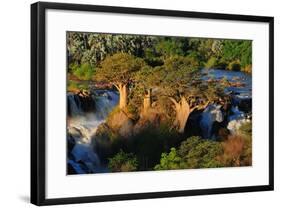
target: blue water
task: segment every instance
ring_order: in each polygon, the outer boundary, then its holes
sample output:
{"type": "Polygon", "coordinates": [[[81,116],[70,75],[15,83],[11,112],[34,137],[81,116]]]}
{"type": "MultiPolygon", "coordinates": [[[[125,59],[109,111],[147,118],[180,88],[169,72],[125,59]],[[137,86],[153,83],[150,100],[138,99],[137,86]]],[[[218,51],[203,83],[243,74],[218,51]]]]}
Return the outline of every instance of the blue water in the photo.
{"type": "Polygon", "coordinates": [[[204,80],[213,79],[217,80],[226,79],[231,82],[239,82],[244,84],[244,86],[240,87],[226,87],[225,90],[226,94],[231,92],[240,98],[252,98],[252,78],[251,74],[249,74],[242,72],[233,71],[216,69],[203,69],[200,71],[204,74],[203,77],[204,80]]]}

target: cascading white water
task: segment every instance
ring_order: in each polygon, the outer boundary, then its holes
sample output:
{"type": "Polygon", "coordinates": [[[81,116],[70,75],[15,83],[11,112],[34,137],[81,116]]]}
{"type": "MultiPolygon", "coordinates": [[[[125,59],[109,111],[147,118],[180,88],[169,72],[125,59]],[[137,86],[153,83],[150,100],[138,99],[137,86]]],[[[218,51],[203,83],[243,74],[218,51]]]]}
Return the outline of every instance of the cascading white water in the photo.
{"type": "Polygon", "coordinates": [[[229,115],[227,128],[231,133],[232,134],[236,134],[239,129],[243,124],[251,122],[251,121],[244,112],[240,111],[238,108],[238,106],[232,106],[231,111],[234,114],[230,116],[229,115]]]}
{"type": "Polygon", "coordinates": [[[101,91],[97,91],[98,96],[95,96],[94,98],[96,102],[96,110],[95,114],[99,117],[97,118],[104,120],[107,116],[118,103],[119,101],[119,94],[115,91],[111,91],[99,90],[101,91]]]}
{"type": "MultiPolygon", "coordinates": [[[[252,76],[246,73],[226,70],[214,69],[202,69],[203,75],[202,80],[214,79],[219,80],[226,78],[230,82],[240,82],[242,85],[239,87],[233,86],[225,87],[224,91],[228,94],[232,96],[232,104],[230,112],[230,116],[228,116],[227,121],[227,129],[233,134],[237,133],[237,131],[244,123],[251,122],[251,119],[249,119],[245,112],[241,111],[238,106],[241,101],[245,101],[251,104],[252,92],[252,76]]],[[[209,111],[210,109],[207,107],[201,115],[200,127],[203,134],[203,137],[208,138],[212,137],[211,133],[213,122],[211,118],[212,117],[209,111]]],[[[251,114],[251,110],[252,109],[248,110],[248,114],[251,114]]]]}
{"type": "Polygon", "coordinates": [[[113,109],[118,103],[119,99],[119,95],[116,91],[102,90],[96,90],[94,95],[92,95],[95,103],[95,112],[90,112],[84,113],[81,108],[74,99],[72,95],[67,99],[72,103],[69,103],[71,112],[71,115],[76,115],[68,118],[68,133],[75,139],[75,144],[71,152],[74,159],[69,159],[68,163],[78,174],[90,172],[102,172],[103,167],[100,166],[100,161],[98,156],[95,150],[94,141],[93,143],[94,136],[99,125],[104,122],[107,116],[113,109]],[[79,162],[83,162],[86,167],[86,172],[84,167],[83,169],[79,163],[79,162]]]}
{"type": "Polygon", "coordinates": [[[223,114],[221,110],[221,105],[210,104],[212,105],[208,105],[206,109],[202,112],[201,117],[200,123],[200,127],[202,131],[203,135],[203,137],[208,139],[212,139],[212,128],[214,121],[221,122],[223,121],[223,114]]]}

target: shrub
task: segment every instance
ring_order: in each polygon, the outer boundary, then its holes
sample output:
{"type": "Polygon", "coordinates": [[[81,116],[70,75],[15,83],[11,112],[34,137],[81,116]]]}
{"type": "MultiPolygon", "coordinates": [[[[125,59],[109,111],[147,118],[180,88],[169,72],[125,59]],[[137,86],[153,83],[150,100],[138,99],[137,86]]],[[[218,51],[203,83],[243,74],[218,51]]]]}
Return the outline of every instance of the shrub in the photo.
{"type": "Polygon", "coordinates": [[[246,66],[241,70],[244,72],[251,74],[252,72],[252,65],[248,65],[246,66]]]}
{"type": "Polygon", "coordinates": [[[139,112],[138,107],[130,102],[127,106],[126,110],[128,114],[131,119],[136,120],[139,118],[139,112]]]}
{"type": "Polygon", "coordinates": [[[252,124],[251,122],[243,124],[240,128],[239,131],[242,135],[244,140],[244,144],[243,151],[240,158],[241,160],[241,166],[248,166],[252,165],[252,124]]]}
{"type": "Polygon", "coordinates": [[[240,71],[241,70],[241,66],[239,61],[233,61],[229,63],[227,68],[229,69],[227,70],[236,71],[240,71]]]}
{"type": "Polygon", "coordinates": [[[177,151],[175,148],[171,148],[170,153],[164,153],[161,155],[160,164],[156,165],[154,169],[157,170],[182,169],[199,168],[207,168],[220,167],[223,165],[217,159],[218,155],[222,154],[223,151],[220,143],[214,141],[203,139],[193,136],[181,143],[181,144],[177,151]]]}
{"type": "Polygon", "coordinates": [[[110,168],[112,172],[124,172],[133,171],[137,170],[138,163],[135,155],[131,153],[126,153],[122,150],[120,150],[114,157],[110,158],[109,159],[109,163],[108,167],[110,168]]]}
{"type": "Polygon", "coordinates": [[[70,63],[68,67],[68,72],[72,73],[80,66],[76,63],[70,63]]]}
{"type": "Polygon", "coordinates": [[[210,168],[219,167],[221,166],[220,162],[216,159],[218,155],[222,154],[222,147],[220,143],[218,142],[206,139],[202,139],[199,137],[190,137],[190,138],[183,142],[180,147],[179,150],[179,154],[183,157],[185,158],[186,162],[187,168],[210,168]]]}
{"type": "Polygon", "coordinates": [[[89,86],[88,88],[88,84],[84,83],[81,83],[76,81],[68,80],[67,91],[70,92],[76,92],[82,90],[88,90],[89,86]]]}
{"type": "Polygon", "coordinates": [[[239,131],[239,135],[229,135],[227,141],[226,139],[223,143],[222,141],[223,150],[223,154],[218,157],[218,160],[224,164],[224,166],[250,166],[252,163],[252,127],[251,123],[245,123],[240,127],[239,131]]]}
{"type": "Polygon", "coordinates": [[[211,57],[207,62],[205,65],[205,68],[210,69],[216,67],[217,63],[217,59],[215,57],[211,57]]]}
{"type": "Polygon", "coordinates": [[[68,80],[68,82],[67,91],[72,92],[74,92],[79,90],[78,84],[75,82],[68,80]]]}
{"type": "Polygon", "coordinates": [[[221,69],[226,69],[227,67],[227,61],[222,58],[218,60],[216,64],[216,68],[221,69]]]}
{"type": "Polygon", "coordinates": [[[233,136],[232,134],[231,136],[229,136],[227,140],[222,143],[224,153],[220,156],[218,158],[224,165],[225,166],[240,166],[240,157],[242,153],[244,145],[244,141],[242,137],[237,135],[233,136]]]}
{"type": "Polygon", "coordinates": [[[244,135],[247,136],[247,137],[252,135],[252,122],[248,122],[246,123],[245,123],[242,125],[241,126],[239,129],[239,132],[244,135]]]}
{"type": "Polygon", "coordinates": [[[95,71],[95,70],[90,64],[86,63],[84,63],[79,66],[77,65],[73,67],[72,71],[75,76],[81,80],[91,80],[93,75],[95,71]]]}
{"type": "Polygon", "coordinates": [[[160,125],[157,129],[153,126],[149,125],[139,133],[137,134],[132,138],[131,139],[132,143],[130,147],[131,151],[135,153],[139,162],[139,169],[142,170],[149,170],[153,169],[156,164],[158,164],[161,157],[161,153],[168,151],[170,147],[174,146],[178,142],[178,138],[175,132],[171,131],[163,124],[164,125],[160,125]]]}
{"type": "Polygon", "coordinates": [[[171,148],[170,153],[162,153],[161,155],[160,164],[157,165],[153,168],[156,170],[166,170],[181,169],[185,167],[185,162],[178,154],[176,149],[175,148],[171,148]]]}

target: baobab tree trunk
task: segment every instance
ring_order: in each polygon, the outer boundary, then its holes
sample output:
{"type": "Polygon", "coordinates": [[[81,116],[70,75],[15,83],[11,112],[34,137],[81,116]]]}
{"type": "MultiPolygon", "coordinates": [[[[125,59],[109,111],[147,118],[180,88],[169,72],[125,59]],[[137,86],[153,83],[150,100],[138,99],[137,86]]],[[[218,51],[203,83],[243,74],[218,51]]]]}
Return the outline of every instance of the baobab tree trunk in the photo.
{"type": "Polygon", "coordinates": [[[151,106],[151,89],[150,89],[148,90],[147,90],[144,96],[143,103],[143,112],[142,112],[145,117],[149,112],[149,110],[151,106]]]}
{"type": "Polygon", "coordinates": [[[185,127],[188,119],[191,113],[194,109],[195,108],[191,108],[185,97],[181,96],[180,100],[178,103],[174,98],[170,98],[170,99],[173,103],[175,108],[176,114],[176,118],[174,123],[177,128],[179,133],[184,133],[185,127]]]}
{"type": "Polygon", "coordinates": [[[124,109],[127,105],[127,98],[128,92],[127,85],[125,84],[115,84],[114,86],[118,89],[119,93],[119,107],[120,109],[124,109]]]}

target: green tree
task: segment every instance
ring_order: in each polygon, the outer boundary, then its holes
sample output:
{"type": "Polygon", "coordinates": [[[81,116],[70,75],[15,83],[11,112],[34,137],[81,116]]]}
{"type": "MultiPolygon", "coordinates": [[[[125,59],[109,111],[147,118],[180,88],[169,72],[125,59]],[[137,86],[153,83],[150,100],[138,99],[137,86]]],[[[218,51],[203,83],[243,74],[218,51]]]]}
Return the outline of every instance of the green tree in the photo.
{"type": "Polygon", "coordinates": [[[223,153],[223,149],[221,143],[219,142],[214,141],[193,136],[193,137],[188,138],[186,141],[182,142],[180,148],[179,146],[178,154],[185,159],[186,163],[187,168],[203,168],[220,167],[221,163],[217,160],[217,157],[223,153]]]}
{"type": "Polygon", "coordinates": [[[155,37],[151,36],[137,35],[130,35],[108,34],[84,33],[80,32],[67,32],[67,45],[69,61],[71,63],[76,63],[80,64],[86,62],[90,63],[92,65],[98,65],[100,61],[104,60],[107,56],[122,52],[123,53],[127,53],[139,57],[144,57],[147,49],[152,47],[153,44],[155,44],[155,37]]]}
{"type": "Polygon", "coordinates": [[[220,167],[223,165],[216,158],[223,153],[222,145],[219,142],[203,139],[193,136],[182,142],[178,150],[172,147],[169,153],[164,153],[161,155],[160,164],[156,165],[154,169],[157,170],[183,169],[198,168],[207,168],[220,167]]]}
{"type": "Polygon", "coordinates": [[[95,68],[93,67],[88,63],[84,63],[80,65],[76,65],[76,64],[71,66],[72,70],[72,72],[75,76],[81,80],[91,80],[93,75],[95,72],[95,68]]]}
{"type": "Polygon", "coordinates": [[[139,70],[136,74],[135,72],[134,81],[135,84],[134,89],[135,97],[142,98],[142,115],[145,116],[148,112],[149,114],[149,109],[151,108],[152,102],[152,95],[153,89],[157,88],[159,84],[158,81],[159,77],[158,76],[161,69],[161,67],[156,67],[146,66],[139,70]]]}
{"type": "Polygon", "coordinates": [[[112,172],[124,172],[133,171],[137,170],[138,163],[137,162],[136,156],[131,153],[126,153],[122,150],[120,150],[114,157],[110,158],[109,157],[109,162],[108,166],[112,172]]]}
{"type": "Polygon", "coordinates": [[[217,66],[217,58],[213,57],[211,57],[207,62],[205,65],[205,68],[210,69],[217,66]]]}
{"type": "Polygon", "coordinates": [[[115,54],[107,57],[101,62],[100,66],[101,66],[97,71],[95,77],[96,80],[101,81],[108,82],[115,86],[119,92],[120,96],[119,105],[120,109],[124,109],[127,105],[128,87],[129,84],[133,81],[133,77],[135,72],[140,70],[145,64],[143,60],[135,57],[126,53],[117,53],[115,54]]]}
{"type": "Polygon", "coordinates": [[[172,56],[178,55],[183,56],[185,56],[187,51],[188,45],[188,39],[183,37],[160,37],[156,40],[158,40],[155,46],[155,48],[158,54],[160,54],[161,57],[162,55],[164,59],[169,57],[172,56]]]}
{"type": "Polygon", "coordinates": [[[174,122],[174,126],[178,129],[178,132],[183,133],[188,119],[191,113],[196,109],[202,109],[206,107],[210,102],[220,98],[221,91],[217,86],[213,84],[203,82],[200,77],[199,66],[197,60],[192,57],[173,56],[165,60],[165,64],[157,74],[158,84],[162,95],[168,98],[171,102],[176,114],[174,122]]]}
{"type": "Polygon", "coordinates": [[[160,164],[157,164],[154,168],[154,170],[169,170],[184,169],[186,166],[185,160],[178,155],[176,148],[171,148],[169,153],[162,153],[161,155],[160,164]]]}
{"type": "Polygon", "coordinates": [[[229,63],[235,63],[241,65],[242,68],[244,68],[251,65],[252,63],[252,41],[244,40],[224,40],[223,42],[222,59],[229,63]]]}

